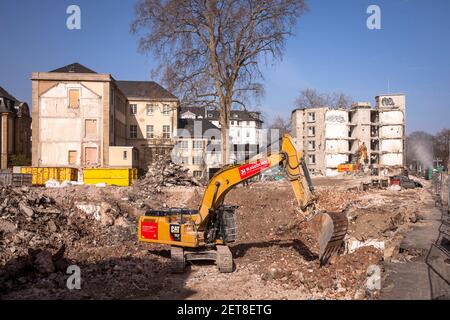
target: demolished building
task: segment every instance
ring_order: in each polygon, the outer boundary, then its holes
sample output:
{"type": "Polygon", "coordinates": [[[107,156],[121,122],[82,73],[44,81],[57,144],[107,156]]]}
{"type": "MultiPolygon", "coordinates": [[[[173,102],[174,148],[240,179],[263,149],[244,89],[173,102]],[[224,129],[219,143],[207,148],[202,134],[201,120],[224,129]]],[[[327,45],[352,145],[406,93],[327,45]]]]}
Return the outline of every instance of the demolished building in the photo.
{"type": "Polygon", "coordinates": [[[305,157],[312,173],[321,174],[329,176],[337,175],[339,164],[358,163],[358,151],[362,145],[367,149],[368,159],[366,164],[376,172],[383,174],[385,170],[404,167],[405,161],[405,119],[406,103],[404,94],[377,95],[375,109],[367,102],[354,103],[350,109],[332,109],[327,107],[311,108],[300,108],[293,111],[291,116],[292,132],[299,149],[305,153],[305,157]]]}

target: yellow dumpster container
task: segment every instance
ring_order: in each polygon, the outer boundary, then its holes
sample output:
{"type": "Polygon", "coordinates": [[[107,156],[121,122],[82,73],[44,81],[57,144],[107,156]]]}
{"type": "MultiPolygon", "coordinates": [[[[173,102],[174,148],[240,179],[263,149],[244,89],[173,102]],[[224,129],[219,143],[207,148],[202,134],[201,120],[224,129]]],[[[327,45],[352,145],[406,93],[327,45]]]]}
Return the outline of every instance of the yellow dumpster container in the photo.
{"type": "Polygon", "coordinates": [[[88,185],[95,185],[99,183],[104,183],[108,185],[125,186],[129,186],[135,182],[138,177],[138,173],[136,168],[84,168],[83,171],[84,183],[88,185]]]}
{"type": "Polygon", "coordinates": [[[44,185],[49,180],[55,180],[61,183],[65,181],[78,181],[78,171],[76,168],[58,167],[21,167],[21,174],[32,174],[32,184],[40,186],[44,185]]]}

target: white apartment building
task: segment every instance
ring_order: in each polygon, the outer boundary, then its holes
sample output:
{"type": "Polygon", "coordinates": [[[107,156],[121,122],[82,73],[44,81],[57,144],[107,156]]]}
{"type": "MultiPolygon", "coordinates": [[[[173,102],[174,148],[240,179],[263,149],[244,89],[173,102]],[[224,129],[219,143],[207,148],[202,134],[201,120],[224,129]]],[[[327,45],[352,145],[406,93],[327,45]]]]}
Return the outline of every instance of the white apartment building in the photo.
{"type": "Polygon", "coordinates": [[[366,102],[354,104],[350,110],[341,109],[337,110],[325,107],[317,108],[301,108],[293,111],[291,119],[293,135],[300,150],[304,152],[307,163],[312,173],[321,174],[329,176],[338,175],[337,168],[339,164],[355,163],[359,146],[363,144],[367,147],[369,159],[368,165],[373,169],[381,174],[388,169],[404,167],[405,161],[405,95],[401,94],[389,94],[376,96],[376,107],[372,108],[370,103],[366,102]]]}
{"type": "MultiPolygon", "coordinates": [[[[239,162],[243,161],[251,155],[259,152],[261,143],[261,136],[262,122],[260,112],[254,112],[238,110],[232,110],[230,114],[230,127],[229,131],[230,143],[232,145],[230,157],[232,162],[239,162]]],[[[216,127],[220,129],[219,116],[219,111],[213,110],[209,110],[199,107],[182,107],[180,113],[180,119],[203,119],[208,121],[216,127]]]]}

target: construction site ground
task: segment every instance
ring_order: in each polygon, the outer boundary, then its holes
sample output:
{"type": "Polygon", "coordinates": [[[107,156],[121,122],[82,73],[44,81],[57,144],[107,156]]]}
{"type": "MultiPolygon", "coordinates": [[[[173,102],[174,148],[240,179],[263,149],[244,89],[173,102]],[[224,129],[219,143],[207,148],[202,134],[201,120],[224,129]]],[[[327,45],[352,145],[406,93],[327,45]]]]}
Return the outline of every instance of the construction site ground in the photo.
{"type": "MultiPolygon", "coordinates": [[[[408,286],[414,291],[415,281],[403,281],[404,277],[395,276],[401,268],[408,269],[424,251],[405,250],[403,245],[416,239],[415,232],[430,219],[438,219],[432,201],[428,182],[423,182],[425,187],[410,190],[371,189],[363,192],[359,185],[368,178],[350,176],[335,178],[313,178],[319,198],[318,208],[329,211],[346,210],[350,222],[346,247],[331,265],[320,267],[313,232],[299,209],[288,181],[257,182],[235,188],[226,198],[226,203],[237,205],[238,241],[231,245],[236,264],[234,273],[222,274],[210,262],[190,264],[184,274],[172,274],[169,267],[170,251],[168,246],[137,243],[136,226],[139,210],[174,207],[197,208],[203,191],[203,187],[193,186],[162,187],[160,192],[137,192],[135,187],[116,187],[72,186],[54,189],[24,187],[20,188],[3,188],[0,197],[0,299],[360,299],[401,298],[402,293],[396,288],[408,286]],[[68,265],[77,265],[81,271],[81,290],[69,290],[65,284],[69,276],[66,272],[68,265]],[[367,290],[368,270],[370,266],[379,266],[384,290],[367,290]]],[[[424,241],[417,240],[425,249],[436,230],[431,228],[424,241]]],[[[412,279],[422,277],[422,272],[412,273],[412,279]]]]}

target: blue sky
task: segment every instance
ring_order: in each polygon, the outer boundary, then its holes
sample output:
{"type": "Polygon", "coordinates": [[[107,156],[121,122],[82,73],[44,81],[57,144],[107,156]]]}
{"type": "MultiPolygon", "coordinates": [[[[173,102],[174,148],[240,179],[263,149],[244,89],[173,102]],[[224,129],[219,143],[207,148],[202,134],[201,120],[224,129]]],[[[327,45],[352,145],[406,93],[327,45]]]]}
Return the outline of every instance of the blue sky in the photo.
{"type": "MultiPolygon", "coordinates": [[[[288,40],[283,61],[263,68],[266,93],[259,106],[269,119],[277,115],[288,117],[293,108],[295,99],[301,89],[312,88],[326,92],[341,91],[349,95],[356,101],[368,101],[374,104],[374,97],[378,94],[387,92],[389,82],[390,92],[401,92],[407,95],[407,131],[423,130],[434,133],[448,126],[450,104],[450,0],[341,0],[309,0],[310,11],[300,19],[294,36],[288,40]],[[367,15],[366,10],[370,4],[380,5],[382,15],[382,30],[369,30],[366,26],[367,15]]],[[[0,85],[21,100],[31,101],[31,71],[48,71],[75,62],[79,62],[100,73],[111,73],[116,79],[129,80],[150,80],[150,71],[156,64],[152,56],[140,54],[137,49],[137,37],[130,34],[129,27],[133,17],[134,0],[70,0],[0,0],[0,38],[2,42],[0,53],[0,85]],[[82,12],[82,30],[70,31],[66,28],[66,8],[71,4],[80,5],[82,12]]]]}

